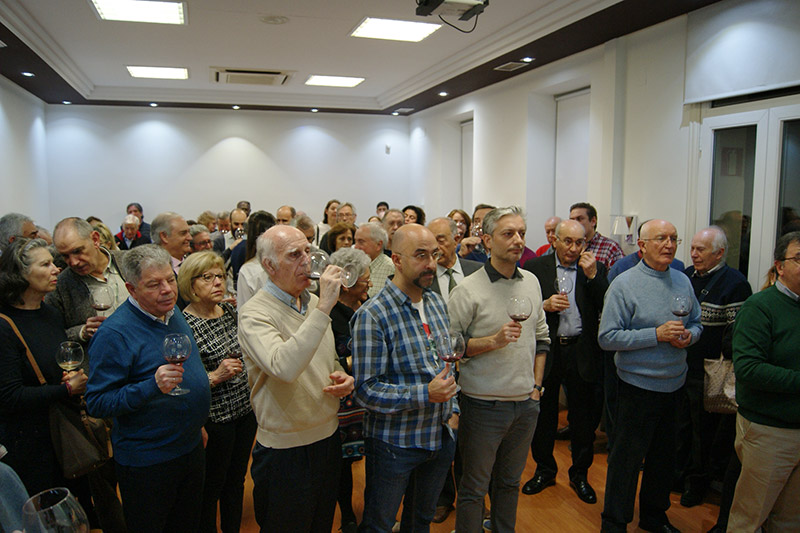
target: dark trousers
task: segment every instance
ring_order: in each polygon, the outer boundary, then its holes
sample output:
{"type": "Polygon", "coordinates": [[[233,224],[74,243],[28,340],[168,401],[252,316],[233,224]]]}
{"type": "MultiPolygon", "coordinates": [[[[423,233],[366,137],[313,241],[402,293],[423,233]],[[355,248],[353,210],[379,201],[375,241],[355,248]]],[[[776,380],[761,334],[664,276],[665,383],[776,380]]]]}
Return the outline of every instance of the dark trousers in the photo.
{"type": "Polygon", "coordinates": [[[244,485],[245,476],[257,428],[257,423],[254,413],[250,413],[231,422],[217,423],[210,420],[204,425],[209,436],[205,452],[206,460],[206,470],[201,513],[201,531],[205,533],[217,533],[217,503],[219,502],[220,525],[223,533],[237,533],[240,529],[242,513],[244,485]]]}
{"type": "Polygon", "coordinates": [[[605,505],[602,515],[603,532],[625,532],[627,524],[633,519],[636,490],[640,471],[644,462],[641,487],[639,494],[640,522],[649,526],[658,526],[668,523],[666,512],[670,505],[669,495],[674,473],[675,443],[675,414],[679,392],[665,393],[645,390],[618,379],[617,413],[614,445],[609,455],[605,494],[605,505]]]}
{"type": "Polygon", "coordinates": [[[198,530],[200,514],[200,506],[204,480],[205,456],[202,444],[199,445],[189,453],[166,462],[144,467],[126,466],[116,463],[116,469],[126,522],[129,532],[141,533],[180,532],[193,533],[198,530]]]}
{"type": "Polygon", "coordinates": [[[610,453],[614,439],[614,429],[616,421],[617,411],[617,400],[618,376],[614,358],[615,352],[603,351],[604,364],[603,383],[604,398],[605,430],[608,440],[607,448],[610,453]]]}
{"type": "Polygon", "coordinates": [[[541,409],[531,445],[532,458],[537,462],[536,473],[548,478],[555,477],[558,467],[553,453],[558,423],[558,392],[563,382],[570,393],[569,399],[568,422],[571,429],[572,465],[569,471],[569,478],[585,477],[593,461],[593,445],[595,437],[595,431],[602,413],[602,400],[597,397],[596,384],[583,380],[579,374],[576,361],[577,344],[563,345],[555,344],[551,352],[553,361],[550,372],[543,383],[546,392],[541,399],[541,409]]]}
{"type": "Polygon", "coordinates": [[[341,467],[341,440],[337,430],[331,436],[311,444],[283,449],[265,447],[257,442],[253,450],[253,461],[251,472],[254,484],[253,494],[255,518],[263,532],[288,532],[330,533],[334,518],[341,467]]]}

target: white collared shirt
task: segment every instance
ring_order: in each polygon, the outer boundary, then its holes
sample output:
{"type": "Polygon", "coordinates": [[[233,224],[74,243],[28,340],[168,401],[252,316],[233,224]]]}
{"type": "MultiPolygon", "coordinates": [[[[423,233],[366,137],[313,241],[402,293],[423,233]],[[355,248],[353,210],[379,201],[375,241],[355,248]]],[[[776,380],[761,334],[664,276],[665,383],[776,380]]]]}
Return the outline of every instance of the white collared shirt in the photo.
{"type": "MultiPolygon", "coordinates": [[[[438,264],[437,265],[437,276],[441,294],[446,304],[449,299],[449,289],[450,277],[447,273],[447,269],[438,264]]],[[[456,284],[460,283],[465,278],[460,262],[457,257],[455,263],[452,267],[453,275],[456,284]]]]}

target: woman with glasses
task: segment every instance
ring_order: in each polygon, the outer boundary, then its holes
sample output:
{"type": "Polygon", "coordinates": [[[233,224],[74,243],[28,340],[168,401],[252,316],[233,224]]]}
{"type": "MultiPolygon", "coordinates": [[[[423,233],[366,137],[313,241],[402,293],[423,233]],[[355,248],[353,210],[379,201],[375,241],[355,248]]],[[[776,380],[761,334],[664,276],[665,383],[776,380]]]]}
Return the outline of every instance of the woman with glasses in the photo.
{"type": "MultiPolygon", "coordinates": [[[[353,248],[341,248],[330,256],[330,263],[343,268],[349,265],[356,266],[360,276],[352,288],[341,287],[338,301],[330,313],[332,330],[334,335],[335,344],[340,363],[346,372],[352,375],[351,360],[351,336],[349,323],[355,312],[367,298],[367,292],[371,286],[369,265],[371,261],[368,255],[361,250],[353,248]]],[[[356,405],[352,393],[340,399],[339,420],[339,430],[342,441],[342,451],[343,457],[338,500],[341,514],[341,532],[348,533],[356,531],[356,519],[352,506],[353,481],[352,476],[352,464],[363,456],[364,449],[363,432],[363,417],[364,409],[356,405]]]]}
{"type": "Polygon", "coordinates": [[[225,533],[239,531],[241,521],[244,486],[244,480],[257,425],[249,400],[249,389],[238,343],[237,314],[233,305],[222,301],[225,294],[225,277],[223,259],[211,250],[190,255],[182,264],[178,279],[178,285],[181,296],[190,303],[183,311],[187,322],[192,329],[202,361],[207,372],[212,395],[209,421],[204,425],[208,435],[206,450],[206,473],[201,512],[201,532],[216,532],[217,506],[219,501],[221,531],[225,533]]]}

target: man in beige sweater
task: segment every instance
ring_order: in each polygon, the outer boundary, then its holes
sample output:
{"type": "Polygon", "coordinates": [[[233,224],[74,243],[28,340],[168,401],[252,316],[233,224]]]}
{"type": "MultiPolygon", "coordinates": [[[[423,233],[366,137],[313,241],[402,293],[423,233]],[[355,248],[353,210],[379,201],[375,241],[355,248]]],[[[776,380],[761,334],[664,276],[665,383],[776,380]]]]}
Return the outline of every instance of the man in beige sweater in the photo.
{"type": "Polygon", "coordinates": [[[334,516],[340,471],[341,453],[337,414],[340,398],[353,391],[353,378],[344,372],[337,360],[329,314],[337,300],[340,287],[341,268],[330,265],[320,278],[320,298],[309,293],[309,242],[297,228],[277,225],[267,230],[257,241],[258,260],[269,276],[265,286],[240,309],[239,338],[248,371],[252,405],[258,421],[257,441],[253,453],[254,506],[256,519],[263,531],[330,531],[334,516]]]}

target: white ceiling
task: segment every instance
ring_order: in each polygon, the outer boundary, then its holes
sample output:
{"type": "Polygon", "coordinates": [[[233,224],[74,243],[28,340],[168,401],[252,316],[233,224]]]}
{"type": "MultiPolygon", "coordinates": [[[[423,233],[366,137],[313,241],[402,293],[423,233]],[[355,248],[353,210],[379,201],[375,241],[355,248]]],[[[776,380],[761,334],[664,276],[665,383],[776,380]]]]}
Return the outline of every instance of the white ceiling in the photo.
{"type": "MultiPolygon", "coordinates": [[[[347,108],[372,110],[385,109],[481,64],[616,3],[621,0],[491,0],[473,33],[463,34],[445,25],[419,44],[354,38],[348,35],[366,16],[438,23],[438,17],[416,17],[416,0],[187,0],[188,25],[182,26],[105,21],[98,19],[88,0],[0,0],[0,20],[88,100],[160,101],[347,108]],[[211,66],[250,69],[285,70],[294,72],[283,86],[217,85],[211,81],[209,70],[211,66]],[[145,80],[129,77],[126,65],[188,67],[189,80],[145,80]],[[351,89],[304,86],[305,81],[310,74],[354,76],[367,78],[360,86],[351,89]],[[267,25],[260,20],[267,15],[288,16],[289,22],[283,25],[267,25]]],[[[471,29],[475,19],[462,22],[447,18],[463,29],[471,29]]]]}

